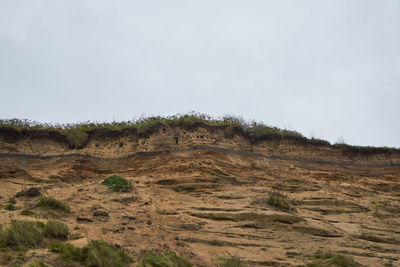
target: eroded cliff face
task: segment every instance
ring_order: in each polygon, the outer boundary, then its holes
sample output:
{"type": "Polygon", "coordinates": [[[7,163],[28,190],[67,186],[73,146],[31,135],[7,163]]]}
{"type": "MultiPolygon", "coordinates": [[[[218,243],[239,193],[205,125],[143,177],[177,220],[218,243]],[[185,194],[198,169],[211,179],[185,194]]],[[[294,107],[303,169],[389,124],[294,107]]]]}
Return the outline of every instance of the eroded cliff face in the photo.
{"type": "MultiPolygon", "coordinates": [[[[3,205],[19,191],[32,187],[40,187],[43,192],[66,202],[72,207],[72,213],[50,214],[45,210],[34,207],[38,197],[16,198],[16,206],[21,208],[34,208],[37,214],[29,218],[41,220],[54,216],[65,222],[77,239],[69,241],[80,246],[92,239],[102,239],[121,246],[137,260],[148,251],[174,251],[188,258],[198,266],[212,266],[212,259],[217,255],[228,253],[240,255],[242,259],[257,266],[304,265],[318,251],[329,251],[350,256],[362,264],[370,266],[382,266],[386,263],[400,266],[400,153],[395,151],[346,149],[317,143],[275,138],[254,142],[239,134],[228,132],[223,129],[164,127],[147,136],[128,131],[117,132],[102,130],[91,132],[87,141],[81,149],[72,149],[68,142],[57,134],[2,132],[0,136],[0,194],[3,205]],[[134,189],[130,192],[110,192],[101,182],[111,174],[118,174],[132,182],[134,189]],[[298,210],[285,211],[266,204],[272,192],[282,193],[298,210]],[[88,221],[77,221],[77,217],[86,217],[88,221]],[[99,210],[108,216],[97,216],[99,210]]],[[[19,210],[9,211],[1,209],[0,221],[4,223],[16,219],[28,219],[19,210]]],[[[28,253],[27,257],[41,257],[50,263],[60,264],[58,256],[39,248],[34,255],[28,253]]],[[[3,259],[2,265],[10,264],[3,259]]]]}

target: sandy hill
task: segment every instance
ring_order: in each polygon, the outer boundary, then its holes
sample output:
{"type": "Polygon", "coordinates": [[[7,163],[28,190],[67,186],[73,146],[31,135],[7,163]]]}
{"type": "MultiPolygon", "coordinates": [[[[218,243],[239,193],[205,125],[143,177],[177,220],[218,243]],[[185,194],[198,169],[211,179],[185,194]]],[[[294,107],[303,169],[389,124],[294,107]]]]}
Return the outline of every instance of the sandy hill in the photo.
{"type": "MultiPolygon", "coordinates": [[[[132,267],[149,252],[158,253],[172,251],[189,260],[197,266],[214,266],[216,257],[229,254],[240,256],[242,261],[252,266],[304,266],[317,261],[316,253],[329,253],[349,257],[363,266],[400,266],[400,151],[395,149],[354,147],[342,145],[331,145],[326,142],[280,133],[271,133],[256,137],[240,128],[196,123],[192,125],[160,123],[141,133],[136,129],[99,129],[85,130],[84,140],[78,144],[72,142],[65,134],[49,129],[19,129],[4,126],[0,128],[0,221],[4,224],[3,228],[13,220],[33,220],[45,222],[50,219],[56,219],[67,225],[70,232],[67,241],[81,248],[90,240],[101,239],[124,250],[133,260],[132,267]],[[37,206],[41,196],[34,193],[16,197],[17,192],[28,192],[28,188],[38,188],[41,194],[61,200],[71,208],[70,212],[37,206]],[[111,190],[102,183],[104,179],[115,174],[125,178],[132,183],[132,190],[111,190]],[[22,210],[34,211],[29,216],[20,214],[22,210]]],[[[25,264],[35,259],[41,259],[49,265],[68,266],[79,266],[78,263],[61,261],[59,254],[51,252],[43,245],[18,254],[9,248],[0,250],[0,266],[25,264]]]]}

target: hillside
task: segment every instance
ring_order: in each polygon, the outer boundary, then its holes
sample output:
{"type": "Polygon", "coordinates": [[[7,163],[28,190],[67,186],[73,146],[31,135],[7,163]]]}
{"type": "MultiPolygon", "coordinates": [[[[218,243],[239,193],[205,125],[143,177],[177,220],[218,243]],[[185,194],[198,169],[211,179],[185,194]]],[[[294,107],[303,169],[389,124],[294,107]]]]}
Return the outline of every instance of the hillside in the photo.
{"type": "MultiPolygon", "coordinates": [[[[244,126],[236,121],[210,122],[199,119],[189,123],[185,120],[163,120],[147,121],[141,127],[125,125],[71,128],[33,127],[2,124],[0,128],[0,221],[5,225],[13,220],[37,220],[45,222],[49,219],[56,219],[66,224],[70,232],[67,241],[80,248],[92,240],[101,239],[124,250],[133,260],[132,267],[149,252],[158,253],[172,251],[199,266],[214,266],[216,257],[230,254],[240,256],[242,261],[253,266],[304,266],[318,261],[318,253],[340,254],[353,259],[363,266],[400,266],[400,150],[396,149],[333,145],[321,140],[308,139],[297,133],[258,125],[244,126]],[[112,190],[102,183],[104,179],[115,174],[125,178],[132,183],[132,190],[112,190]],[[71,211],[62,211],[38,206],[40,194],[56,198],[67,204],[71,211]],[[19,192],[25,192],[30,188],[38,188],[41,193],[14,197],[19,192]],[[19,214],[23,209],[35,212],[29,216],[19,214]],[[5,209],[12,202],[17,209],[5,209]]],[[[43,245],[24,252],[23,257],[13,250],[3,249],[0,253],[0,266],[28,263],[38,258],[50,265],[67,266],[80,266],[74,261],[66,262],[43,245]]]]}

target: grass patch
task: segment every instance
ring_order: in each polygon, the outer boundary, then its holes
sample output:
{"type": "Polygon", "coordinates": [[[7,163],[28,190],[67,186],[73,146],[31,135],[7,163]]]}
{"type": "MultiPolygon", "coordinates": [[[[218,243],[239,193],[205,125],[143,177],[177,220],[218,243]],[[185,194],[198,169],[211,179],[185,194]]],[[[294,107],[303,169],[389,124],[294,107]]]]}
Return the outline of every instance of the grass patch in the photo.
{"type": "Polygon", "coordinates": [[[19,192],[16,193],[15,197],[33,197],[40,196],[41,194],[40,188],[36,187],[32,187],[26,190],[23,190],[19,192]]]}
{"type": "Polygon", "coordinates": [[[17,192],[15,195],[15,197],[21,197],[26,196],[26,191],[19,191],[21,192],[17,192]]]}
{"type": "Polygon", "coordinates": [[[75,247],[72,244],[59,242],[53,243],[49,248],[52,252],[59,253],[62,258],[66,261],[69,262],[73,261],[78,262],[86,266],[107,267],[111,266],[120,267],[126,266],[130,264],[132,260],[122,249],[114,247],[102,240],[91,240],[87,245],[82,248],[75,247]]]}
{"type": "Polygon", "coordinates": [[[230,255],[230,254],[227,256],[218,256],[214,261],[217,267],[248,267],[248,264],[244,263],[246,262],[241,261],[240,257],[237,255],[230,255]]]}
{"type": "Polygon", "coordinates": [[[75,246],[69,243],[59,242],[53,242],[49,247],[50,251],[55,253],[59,253],[62,258],[67,262],[71,262],[74,261],[83,263],[85,259],[83,249],[75,246]]]}
{"type": "Polygon", "coordinates": [[[315,260],[311,263],[306,266],[311,267],[356,267],[360,266],[360,264],[349,257],[339,254],[327,253],[323,254],[319,253],[315,255],[314,256],[315,260]]]}
{"type": "Polygon", "coordinates": [[[67,239],[69,234],[69,231],[67,226],[63,223],[59,221],[53,220],[49,220],[44,228],[44,235],[47,237],[52,237],[60,239],[67,239]]]}
{"type": "Polygon", "coordinates": [[[65,203],[52,197],[44,196],[42,196],[39,201],[37,205],[37,206],[60,210],[68,212],[70,211],[70,207],[65,203]]]}
{"type": "Polygon", "coordinates": [[[38,222],[18,220],[13,220],[10,224],[0,231],[0,247],[6,247],[17,250],[25,250],[30,248],[34,248],[38,246],[42,243],[44,235],[43,234],[44,223],[38,222]]]}
{"type": "Polygon", "coordinates": [[[77,234],[70,234],[68,237],[69,240],[76,240],[84,237],[83,236],[83,235],[79,233],[75,233],[77,234]]]}
{"type": "Polygon", "coordinates": [[[20,212],[20,215],[29,216],[37,214],[33,211],[28,209],[27,209],[23,210],[20,212]]]}
{"type": "Polygon", "coordinates": [[[178,256],[173,252],[165,252],[167,253],[161,255],[155,254],[149,254],[144,257],[139,263],[136,267],[190,267],[194,265],[186,259],[178,256]]]}
{"type": "Polygon", "coordinates": [[[5,206],[5,210],[13,211],[19,209],[13,205],[15,204],[10,203],[5,206]]]}
{"type": "Polygon", "coordinates": [[[39,215],[42,216],[40,217],[47,219],[60,219],[60,215],[55,212],[51,210],[47,210],[39,215]]]}
{"type": "Polygon", "coordinates": [[[131,182],[120,176],[116,175],[112,175],[104,180],[102,183],[103,185],[107,185],[110,191],[127,191],[131,189],[132,187],[132,186],[131,182]]]}
{"type": "Polygon", "coordinates": [[[60,222],[50,221],[46,223],[41,222],[37,221],[13,220],[7,225],[1,227],[0,232],[0,248],[7,250],[10,249],[15,250],[24,251],[28,249],[42,246],[45,239],[45,237],[49,237],[62,239],[68,236],[68,229],[64,224],[60,222]]]}
{"type": "Polygon", "coordinates": [[[33,262],[29,264],[29,267],[50,267],[42,261],[40,260],[34,260],[33,262]]]}
{"type": "Polygon", "coordinates": [[[296,208],[289,203],[290,202],[286,200],[287,198],[286,196],[278,192],[272,192],[271,196],[267,199],[267,204],[268,204],[278,209],[286,211],[292,211],[296,212],[297,210],[296,208]]]}

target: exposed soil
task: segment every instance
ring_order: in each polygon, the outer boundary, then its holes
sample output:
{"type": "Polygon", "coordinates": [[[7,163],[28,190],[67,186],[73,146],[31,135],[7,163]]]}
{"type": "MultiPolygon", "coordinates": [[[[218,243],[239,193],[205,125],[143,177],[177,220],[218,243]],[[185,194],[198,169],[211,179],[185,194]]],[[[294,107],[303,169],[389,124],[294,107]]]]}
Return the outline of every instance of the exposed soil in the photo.
{"type": "MultiPolygon", "coordinates": [[[[337,147],[285,140],[264,140],[255,144],[238,133],[227,138],[226,132],[199,127],[191,131],[177,127],[162,129],[148,136],[140,136],[127,132],[123,134],[94,133],[82,149],[72,149],[61,137],[25,134],[16,138],[4,133],[0,135],[0,201],[3,205],[0,214],[0,221],[5,223],[15,219],[32,219],[39,220],[56,217],[67,224],[75,238],[70,242],[80,247],[92,239],[101,239],[124,248],[136,261],[149,251],[174,251],[200,266],[212,266],[212,260],[217,255],[231,253],[256,266],[296,266],[306,264],[317,251],[329,251],[350,256],[365,266],[384,266],[385,262],[400,267],[400,153],[365,153],[361,150],[350,153],[337,147]],[[22,209],[33,207],[40,197],[36,195],[15,198],[18,210],[10,211],[3,209],[8,200],[18,192],[32,187],[39,188],[48,195],[64,201],[71,206],[72,213],[51,212],[40,208],[33,208],[37,215],[29,216],[18,215],[22,209]],[[131,181],[134,189],[129,192],[113,192],[101,184],[104,178],[116,173],[131,181]],[[297,212],[282,211],[267,204],[265,200],[274,190],[284,194],[296,208],[297,212]]],[[[62,266],[57,257],[45,249],[37,249],[34,256],[62,266]]],[[[0,265],[9,264],[0,256],[0,265]]]]}

